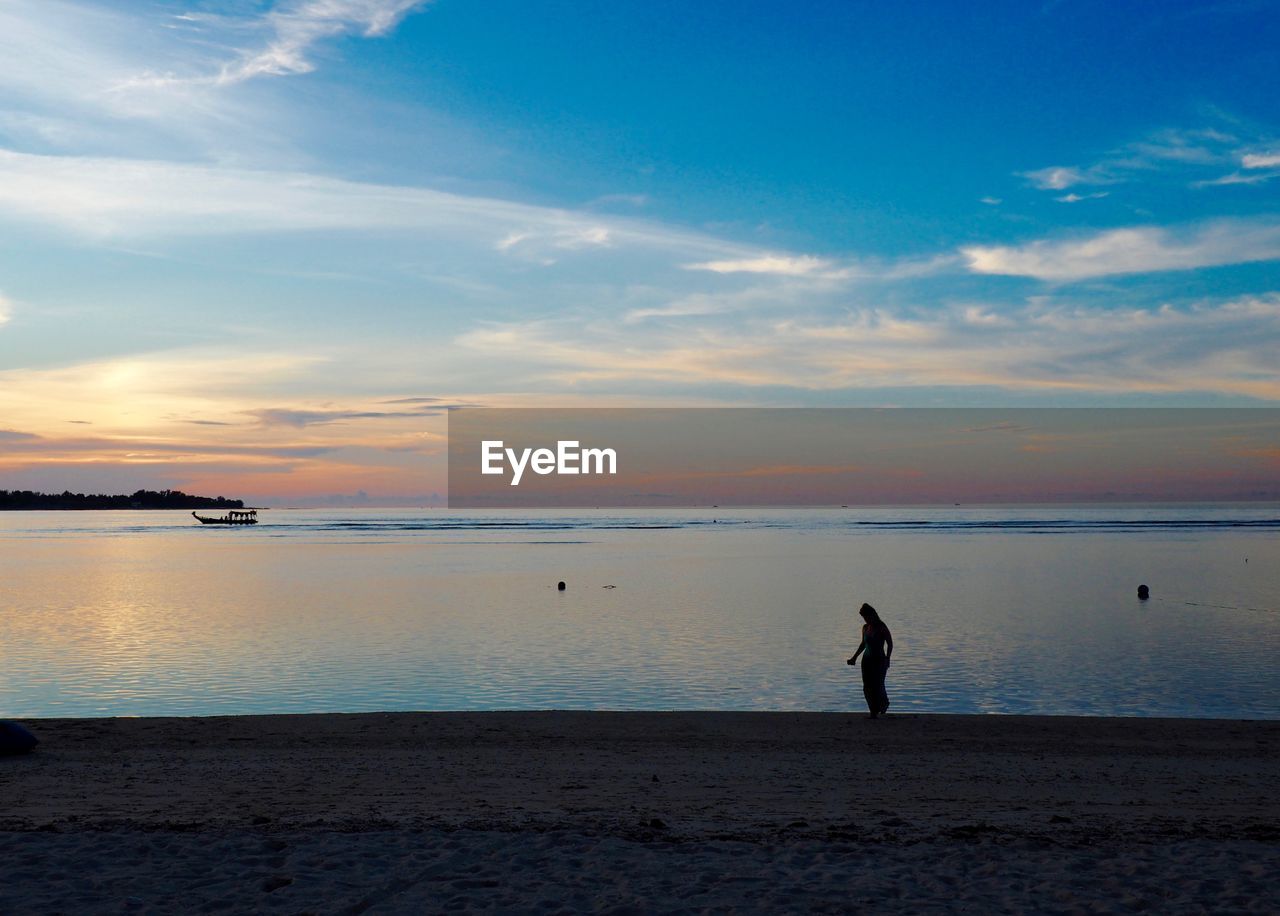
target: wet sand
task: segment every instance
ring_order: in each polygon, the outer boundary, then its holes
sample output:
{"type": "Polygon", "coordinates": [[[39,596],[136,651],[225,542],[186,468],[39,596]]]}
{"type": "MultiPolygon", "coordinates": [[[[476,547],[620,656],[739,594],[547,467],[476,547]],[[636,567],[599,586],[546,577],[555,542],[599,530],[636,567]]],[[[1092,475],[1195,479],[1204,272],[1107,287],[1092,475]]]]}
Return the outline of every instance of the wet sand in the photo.
{"type": "Polygon", "coordinates": [[[420,912],[456,908],[547,911],[840,910],[869,905],[892,911],[1078,911],[1140,909],[1280,911],[1280,722],[1035,717],[893,716],[880,720],[832,713],[651,713],[499,712],[25,721],[43,742],[33,755],[0,759],[0,911],[420,912]]]}

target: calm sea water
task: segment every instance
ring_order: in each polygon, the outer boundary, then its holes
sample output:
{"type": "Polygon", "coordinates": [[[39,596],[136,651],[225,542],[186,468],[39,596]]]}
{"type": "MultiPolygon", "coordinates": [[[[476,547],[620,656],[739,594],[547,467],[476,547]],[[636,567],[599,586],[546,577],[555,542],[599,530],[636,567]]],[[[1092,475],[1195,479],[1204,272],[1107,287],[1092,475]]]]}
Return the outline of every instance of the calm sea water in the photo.
{"type": "Polygon", "coordinates": [[[894,711],[914,711],[1280,718],[1280,507],[1274,505],[791,510],[662,510],[462,514],[439,510],[265,512],[257,528],[201,528],[184,512],[0,513],[0,717],[510,708],[862,710],[860,674],[844,662],[857,646],[860,602],[874,603],[893,630],[896,649],[888,683],[894,711]],[[1151,601],[1136,600],[1139,583],[1151,586],[1151,601]]]}

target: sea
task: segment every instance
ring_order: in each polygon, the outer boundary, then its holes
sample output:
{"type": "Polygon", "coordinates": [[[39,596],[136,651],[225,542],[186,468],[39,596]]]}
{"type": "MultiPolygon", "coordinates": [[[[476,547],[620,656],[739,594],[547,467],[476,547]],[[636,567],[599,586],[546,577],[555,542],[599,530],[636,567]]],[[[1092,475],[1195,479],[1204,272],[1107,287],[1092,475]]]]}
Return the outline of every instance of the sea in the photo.
{"type": "Polygon", "coordinates": [[[440,509],[263,511],[257,527],[200,527],[188,513],[159,511],[0,512],[0,718],[508,709],[865,711],[859,671],[845,663],[860,643],[859,605],[872,603],[892,630],[895,648],[887,681],[892,713],[974,713],[1280,719],[1280,506],[1273,504],[1200,505],[459,511],[440,509]]]}

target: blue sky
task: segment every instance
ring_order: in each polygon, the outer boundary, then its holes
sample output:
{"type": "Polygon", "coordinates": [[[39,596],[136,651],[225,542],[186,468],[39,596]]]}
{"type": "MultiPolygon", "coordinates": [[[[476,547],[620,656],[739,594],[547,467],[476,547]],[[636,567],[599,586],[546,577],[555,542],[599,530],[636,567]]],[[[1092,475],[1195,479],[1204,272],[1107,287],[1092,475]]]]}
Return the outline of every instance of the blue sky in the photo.
{"type": "Polygon", "coordinates": [[[0,486],[107,488],[161,484],[293,499],[360,489],[388,498],[442,489],[442,409],[448,405],[1218,405],[1280,402],[1280,154],[1280,10],[1268,3],[626,3],[596,4],[382,0],[318,0],[101,3],[7,0],[0,20],[0,486]]]}

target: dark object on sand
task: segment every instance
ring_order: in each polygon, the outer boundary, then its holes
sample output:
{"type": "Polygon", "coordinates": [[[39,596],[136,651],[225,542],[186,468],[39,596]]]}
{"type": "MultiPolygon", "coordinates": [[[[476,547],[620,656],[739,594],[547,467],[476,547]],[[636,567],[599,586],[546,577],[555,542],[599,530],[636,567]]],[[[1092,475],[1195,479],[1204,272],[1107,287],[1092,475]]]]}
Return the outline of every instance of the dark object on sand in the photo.
{"type": "Polygon", "coordinates": [[[563,581],[559,581],[557,587],[559,591],[564,591],[566,588],[566,583],[563,581]]]}
{"type": "Polygon", "coordinates": [[[9,721],[0,721],[0,755],[6,755],[21,754],[29,752],[39,743],[37,738],[23,726],[9,721]]]}
{"type": "Polygon", "coordinates": [[[1144,601],[1148,599],[1150,594],[1148,586],[1143,584],[1138,587],[1137,594],[1139,599],[1144,601]]]}

